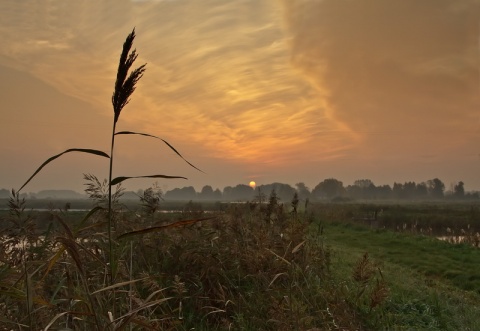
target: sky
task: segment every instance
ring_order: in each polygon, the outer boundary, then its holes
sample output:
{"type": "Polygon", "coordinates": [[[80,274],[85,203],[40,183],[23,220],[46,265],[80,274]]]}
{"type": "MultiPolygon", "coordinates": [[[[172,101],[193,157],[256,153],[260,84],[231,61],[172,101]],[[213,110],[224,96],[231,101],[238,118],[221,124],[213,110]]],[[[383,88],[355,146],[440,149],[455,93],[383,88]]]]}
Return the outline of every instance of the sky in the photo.
{"type": "MultiPolygon", "coordinates": [[[[113,176],[135,176],[159,174],[184,176],[189,179],[158,180],[164,190],[185,186],[222,188],[255,181],[257,185],[279,182],[293,185],[302,181],[311,189],[326,178],[335,178],[348,185],[359,179],[369,179],[380,185],[440,178],[448,187],[462,180],[467,191],[480,189],[480,0],[113,0],[91,1],[32,0],[24,1],[7,0],[0,2],[0,139],[0,188],[19,188],[46,159],[69,148],[91,148],[109,152],[113,117],[111,100],[120,54],[124,40],[134,27],[137,36],[133,44],[139,55],[134,67],[147,63],[147,69],[129,103],[122,112],[116,129],[148,133],[166,140],[204,173],[194,170],[159,140],[140,136],[116,136],[113,176]]],[[[83,173],[90,173],[102,179],[108,177],[108,159],[80,153],[69,153],[48,164],[22,191],[35,192],[44,189],[84,190],[83,173]]],[[[124,182],[127,191],[152,186],[153,179],[136,179],[124,182]]]]}

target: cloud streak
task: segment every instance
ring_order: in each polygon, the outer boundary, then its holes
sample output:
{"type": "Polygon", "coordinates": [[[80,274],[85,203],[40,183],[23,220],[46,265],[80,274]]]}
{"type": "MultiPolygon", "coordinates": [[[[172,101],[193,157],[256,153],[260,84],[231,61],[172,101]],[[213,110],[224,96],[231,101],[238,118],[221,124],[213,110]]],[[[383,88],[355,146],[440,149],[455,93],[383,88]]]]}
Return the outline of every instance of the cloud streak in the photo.
{"type": "MultiPolygon", "coordinates": [[[[426,148],[418,139],[418,134],[450,135],[451,147],[462,145],[479,134],[479,43],[479,1],[430,0],[418,2],[413,0],[389,1],[374,0],[370,1],[286,1],[284,3],[286,24],[291,36],[291,62],[308,77],[324,97],[329,114],[365,138],[365,144],[375,143],[379,151],[398,148],[404,151],[411,149],[414,142],[426,148]],[[375,135],[382,132],[393,136],[388,144],[379,143],[375,135]]],[[[429,148],[446,152],[448,146],[434,146],[428,140],[429,148]]]]}
{"type": "MultiPolygon", "coordinates": [[[[330,121],[312,88],[289,64],[286,39],[280,25],[281,15],[280,8],[274,2],[205,0],[207,1],[147,2],[114,1],[96,5],[77,3],[74,8],[57,4],[48,6],[39,26],[31,26],[25,23],[20,29],[29,43],[15,42],[12,37],[4,54],[17,59],[18,65],[58,88],[65,93],[94,103],[99,107],[107,109],[117,50],[124,34],[136,19],[141,18],[136,24],[138,33],[136,44],[140,55],[139,61],[148,62],[147,71],[132,102],[132,110],[127,109],[124,119],[160,134],[172,135],[182,131],[180,137],[194,144],[201,144],[209,155],[233,159],[242,162],[260,162],[264,160],[283,162],[299,160],[297,151],[305,144],[311,143],[317,134],[331,130],[336,124],[330,121]],[[113,7],[118,17],[107,19],[99,13],[113,7]]],[[[334,149],[347,149],[352,137],[334,137],[317,142],[322,152],[320,157],[332,157],[328,150],[341,139],[343,146],[334,149]]],[[[17,6],[10,5],[18,11],[14,15],[23,15],[17,6]]],[[[4,27],[4,32],[11,34],[11,30],[4,27]]]]}

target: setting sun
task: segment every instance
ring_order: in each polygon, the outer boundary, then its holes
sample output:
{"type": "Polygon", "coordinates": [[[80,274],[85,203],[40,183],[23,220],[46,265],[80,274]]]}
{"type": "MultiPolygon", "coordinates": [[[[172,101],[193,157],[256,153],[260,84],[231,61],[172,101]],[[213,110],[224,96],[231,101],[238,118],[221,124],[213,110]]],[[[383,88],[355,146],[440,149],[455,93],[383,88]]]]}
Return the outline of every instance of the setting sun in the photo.
{"type": "Polygon", "coordinates": [[[254,190],[256,186],[256,185],[255,181],[250,181],[249,186],[253,188],[254,190]]]}

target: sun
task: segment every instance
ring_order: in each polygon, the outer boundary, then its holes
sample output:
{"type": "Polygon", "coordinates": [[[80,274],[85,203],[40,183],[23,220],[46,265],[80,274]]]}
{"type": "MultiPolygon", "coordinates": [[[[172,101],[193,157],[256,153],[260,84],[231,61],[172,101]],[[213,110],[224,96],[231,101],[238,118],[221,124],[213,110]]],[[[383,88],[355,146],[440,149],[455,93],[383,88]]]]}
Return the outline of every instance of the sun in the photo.
{"type": "Polygon", "coordinates": [[[256,186],[256,185],[255,181],[250,181],[249,186],[253,188],[254,190],[256,186]]]}

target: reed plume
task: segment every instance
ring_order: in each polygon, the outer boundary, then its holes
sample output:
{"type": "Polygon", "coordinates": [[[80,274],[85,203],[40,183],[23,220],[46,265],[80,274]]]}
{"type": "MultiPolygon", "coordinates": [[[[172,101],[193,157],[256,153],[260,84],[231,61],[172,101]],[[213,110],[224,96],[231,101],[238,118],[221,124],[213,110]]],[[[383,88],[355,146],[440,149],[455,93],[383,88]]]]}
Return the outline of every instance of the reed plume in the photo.
{"type": "Polygon", "coordinates": [[[130,53],[135,37],[135,29],[130,33],[127,37],[123,45],[123,49],[120,58],[114,92],[112,96],[112,102],[114,113],[114,123],[117,122],[122,110],[130,101],[130,97],[135,90],[136,83],[141,79],[146,68],[146,64],[144,64],[132,71],[127,79],[128,72],[138,56],[135,49],[130,53]]]}

